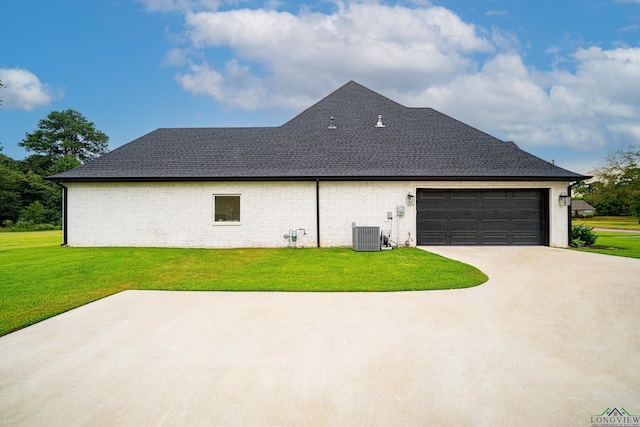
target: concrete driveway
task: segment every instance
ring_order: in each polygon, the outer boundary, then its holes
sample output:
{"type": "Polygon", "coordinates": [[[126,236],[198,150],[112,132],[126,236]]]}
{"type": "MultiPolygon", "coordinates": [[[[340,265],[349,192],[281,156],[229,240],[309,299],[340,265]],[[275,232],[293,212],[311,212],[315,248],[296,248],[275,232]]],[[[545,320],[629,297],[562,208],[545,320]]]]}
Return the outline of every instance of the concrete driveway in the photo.
{"type": "Polygon", "coordinates": [[[201,425],[407,426],[592,425],[592,418],[608,408],[624,408],[631,414],[640,415],[640,260],[582,253],[543,247],[429,247],[431,251],[475,265],[491,277],[488,283],[468,290],[386,293],[251,293],[126,291],[0,338],[0,425],[94,426],[201,425]]]}

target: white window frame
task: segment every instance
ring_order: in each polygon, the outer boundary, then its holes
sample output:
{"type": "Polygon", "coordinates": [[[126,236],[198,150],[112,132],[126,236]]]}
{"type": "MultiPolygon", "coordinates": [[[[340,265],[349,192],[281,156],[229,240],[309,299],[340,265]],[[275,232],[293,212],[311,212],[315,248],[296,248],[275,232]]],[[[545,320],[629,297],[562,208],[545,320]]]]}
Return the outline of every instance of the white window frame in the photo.
{"type": "Polygon", "coordinates": [[[213,194],[212,199],[213,206],[212,219],[214,225],[240,225],[242,218],[242,200],[240,194],[213,194]],[[239,210],[238,214],[239,220],[216,220],[216,197],[238,197],[238,208],[239,210]]]}

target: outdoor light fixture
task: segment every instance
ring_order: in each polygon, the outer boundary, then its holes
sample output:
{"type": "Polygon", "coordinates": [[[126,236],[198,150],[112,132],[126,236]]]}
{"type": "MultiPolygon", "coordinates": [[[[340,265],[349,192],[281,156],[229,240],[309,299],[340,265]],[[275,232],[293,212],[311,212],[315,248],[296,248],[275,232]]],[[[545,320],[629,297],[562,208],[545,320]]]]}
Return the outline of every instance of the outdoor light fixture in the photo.
{"type": "Polygon", "coordinates": [[[413,205],[415,196],[414,196],[410,191],[406,197],[406,202],[409,206],[413,205]]]}
{"type": "Polygon", "coordinates": [[[563,192],[559,196],[559,202],[560,206],[571,206],[571,196],[570,196],[563,192]]]}

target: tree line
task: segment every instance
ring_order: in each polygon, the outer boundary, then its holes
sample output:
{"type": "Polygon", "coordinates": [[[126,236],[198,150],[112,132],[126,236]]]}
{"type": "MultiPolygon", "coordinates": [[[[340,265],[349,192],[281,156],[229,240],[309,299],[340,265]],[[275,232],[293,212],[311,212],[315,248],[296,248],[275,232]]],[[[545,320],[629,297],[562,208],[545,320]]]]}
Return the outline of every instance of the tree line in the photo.
{"type": "Polygon", "coordinates": [[[72,169],[107,152],[109,136],[95,128],[95,124],[89,121],[79,112],[70,109],[65,111],[52,111],[46,118],[39,121],[37,130],[26,134],[25,138],[17,144],[33,154],[22,160],[15,160],[3,154],[0,145],[0,223],[4,228],[27,229],[43,229],[42,225],[58,226],[62,223],[61,187],[43,178],[72,169]]]}
{"type": "Polygon", "coordinates": [[[638,216],[640,224],[640,151],[637,147],[631,146],[627,149],[620,149],[608,154],[603,165],[591,172],[593,178],[587,182],[583,182],[575,188],[575,192],[582,195],[584,200],[596,208],[596,214],[603,216],[638,216]]]}

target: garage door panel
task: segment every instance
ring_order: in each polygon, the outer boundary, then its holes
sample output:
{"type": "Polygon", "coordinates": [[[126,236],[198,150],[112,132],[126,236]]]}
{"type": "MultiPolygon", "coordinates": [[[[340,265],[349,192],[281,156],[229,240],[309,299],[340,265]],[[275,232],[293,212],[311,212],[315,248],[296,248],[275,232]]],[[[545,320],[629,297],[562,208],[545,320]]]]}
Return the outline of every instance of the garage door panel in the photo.
{"type": "Polygon", "coordinates": [[[431,211],[425,211],[422,216],[422,220],[425,221],[437,221],[441,220],[446,222],[448,219],[448,212],[443,210],[442,211],[438,210],[433,210],[431,211]]]}
{"type": "Polygon", "coordinates": [[[420,237],[421,245],[444,245],[448,244],[447,238],[446,238],[445,234],[440,234],[424,233],[419,236],[420,237]]]}
{"type": "Polygon", "coordinates": [[[480,230],[483,232],[503,232],[509,225],[507,220],[487,220],[482,222],[480,225],[480,230]]]}
{"type": "Polygon", "coordinates": [[[453,194],[448,190],[441,190],[444,191],[446,195],[453,199],[476,199],[477,197],[477,190],[458,190],[453,194]]]}
{"type": "Polygon", "coordinates": [[[523,212],[521,211],[516,214],[518,215],[513,217],[512,221],[515,222],[539,222],[541,218],[541,216],[539,212],[535,212],[527,211],[523,212]]]}
{"type": "MultiPolygon", "coordinates": [[[[495,199],[502,198],[504,199],[509,197],[512,190],[490,189],[488,190],[476,190],[476,192],[481,198],[486,199],[495,199]]],[[[458,190],[453,190],[456,191],[458,190]]]]}
{"type": "Polygon", "coordinates": [[[480,207],[484,210],[494,210],[499,211],[506,210],[509,208],[508,204],[506,200],[483,200],[480,207]]]}
{"type": "Polygon", "coordinates": [[[531,234],[536,234],[538,231],[540,225],[536,222],[530,221],[524,222],[526,221],[512,221],[511,225],[511,229],[515,232],[519,232],[523,233],[527,232],[531,234]]]}
{"type": "Polygon", "coordinates": [[[433,220],[425,221],[423,222],[424,228],[427,231],[432,233],[437,231],[439,232],[443,232],[449,229],[449,223],[446,219],[444,220],[433,220]]]}
{"type": "Polygon", "coordinates": [[[514,199],[523,198],[538,198],[540,190],[534,189],[518,189],[517,192],[513,193],[513,197],[514,199]]]}
{"type": "Polygon", "coordinates": [[[547,243],[546,204],[547,190],[532,189],[468,190],[435,190],[419,189],[417,193],[417,230],[419,244],[472,245],[539,245],[547,243]]]}
{"type": "Polygon", "coordinates": [[[445,200],[447,197],[446,190],[433,190],[428,193],[418,194],[417,197],[417,202],[419,208],[422,203],[429,203],[430,201],[441,200],[445,200]]]}
{"type": "Polygon", "coordinates": [[[448,213],[448,219],[452,221],[468,220],[475,221],[476,221],[477,215],[475,211],[473,210],[453,210],[448,213]]]}
{"type": "Polygon", "coordinates": [[[449,227],[457,232],[477,232],[477,222],[469,220],[463,221],[465,220],[452,220],[449,227]]]}
{"type": "Polygon", "coordinates": [[[450,240],[452,245],[477,245],[478,243],[478,239],[476,234],[475,233],[473,234],[467,234],[469,235],[461,234],[457,234],[451,235],[451,239],[450,240]]]}
{"type": "Polygon", "coordinates": [[[538,211],[540,207],[540,205],[539,201],[535,200],[521,200],[517,201],[513,201],[512,205],[512,209],[527,211],[527,210],[534,211],[538,211]]]}
{"type": "Polygon", "coordinates": [[[482,236],[482,240],[480,244],[485,245],[506,245],[509,243],[507,237],[503,234],[498,235],[494,235],[488,234],[489,235],[484,235],[482,236]]]}
{"type": "Polygon", "coordinates": [[[510,217],[509,211],[505,209],[501,210],[491,209],[483,210],[477,212],[477,217],[482,221],[507,221],[510,217]]]}
{"type": "Polygon", "coordinates": [[[477,204],[476,200],[470,200],[466,199],[464,200],[451,200],[450,207],[455,210],[464,210],[475,209],[477,204]]]}

